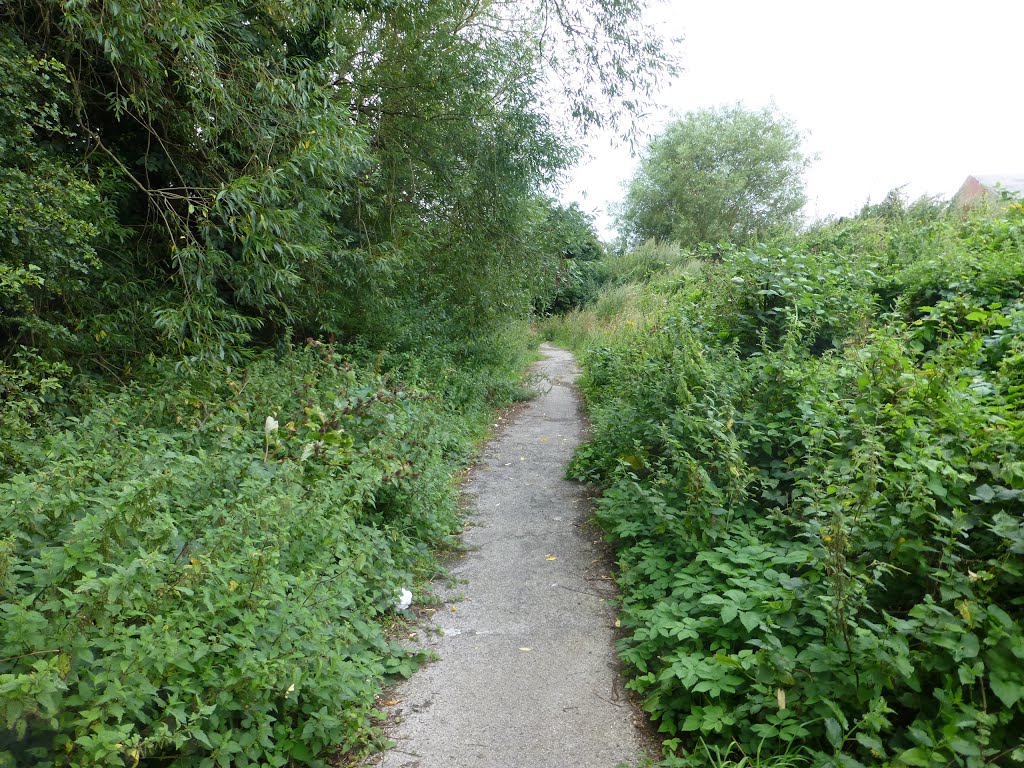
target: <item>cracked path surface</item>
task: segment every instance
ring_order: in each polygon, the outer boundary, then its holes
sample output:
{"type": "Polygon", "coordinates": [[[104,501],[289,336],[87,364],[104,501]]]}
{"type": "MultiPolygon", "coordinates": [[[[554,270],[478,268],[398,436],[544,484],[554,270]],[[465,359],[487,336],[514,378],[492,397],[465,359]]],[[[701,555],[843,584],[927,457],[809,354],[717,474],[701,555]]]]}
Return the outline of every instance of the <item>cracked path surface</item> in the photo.
{"type": "Polygon", "coordinates": [[[438,608],[434,621],[444,631],[427,642],[441,657],[398,688],[389,735],[397,746],[376,759],[384,768],[605,768],[639,764],[643,742],[634,711],[621,689],[613,647],[615,614],[608,601],[613,593],[595,531],[587,524],[591,509],[580,485],[562,479],[566,463],[582,437],[583,425],[573,381],[578,372],[571,354],[546,344],[541,347],[545,360],[537,365],[540,393],[488,446],[465,491],[475,499],[465,540],[471,549],[452,570],[460,584],[441,596],[464,599],[438,608]]]}

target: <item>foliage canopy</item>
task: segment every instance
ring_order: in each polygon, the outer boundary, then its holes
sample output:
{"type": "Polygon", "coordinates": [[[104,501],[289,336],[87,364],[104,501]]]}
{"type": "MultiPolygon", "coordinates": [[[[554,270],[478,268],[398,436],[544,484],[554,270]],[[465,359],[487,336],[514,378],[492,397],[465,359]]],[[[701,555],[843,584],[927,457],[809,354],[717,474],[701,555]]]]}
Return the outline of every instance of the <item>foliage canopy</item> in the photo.
{"type": "Polygon", "coordinates": [[[801,137],[791,120],[771,109],[751,110],[738,105],[694,111],[670,123],[661,134],[652,139],[627,190],[627,194],[619,214],[619,229],[632,245],[648,239],[674,240],[688,247],[703,242],[727,241],[737,243],[762,236],[774,228],[792,225],[805,201],[802,174],[809,161],[800,151],[801,137]]]}
{"type": "Polygon", "coordinates": [[[123,369],[140,353],[172,353],[192,360],[237,358],[248,341],[276,342],[326,333],[392,339],[396,314],[409,314],[407,327],[473,333],[527,310],[538,282],[551,272],[550,249],[532,248],[533,234],[547,217],[541,194],[575,156],[567,126],[600,124],[604,103],[629,89],[646,93],[666,60],[656,39],[642,35],[639,4],[599,0],[571,5],[547,0],[525,9],[465,1],[345,3],[327,0],[298,4],[282,0],[111,4],[18,0],[0,8],[0,64],[11,75],[0,94],[1,156],[6,226],[26,234],[4,240],[0,301],[5,310],[0,347],[42,347],[61,356],[123,369]],[[566,82],[564,94],[551,94],[545,79],[567,49],[588,56],[594,88],[566,82]],[[552,120],[555,100],[569,112],[552,120]],[[542,34],[535,21],[542,12],[549,21],[542,34]]]}

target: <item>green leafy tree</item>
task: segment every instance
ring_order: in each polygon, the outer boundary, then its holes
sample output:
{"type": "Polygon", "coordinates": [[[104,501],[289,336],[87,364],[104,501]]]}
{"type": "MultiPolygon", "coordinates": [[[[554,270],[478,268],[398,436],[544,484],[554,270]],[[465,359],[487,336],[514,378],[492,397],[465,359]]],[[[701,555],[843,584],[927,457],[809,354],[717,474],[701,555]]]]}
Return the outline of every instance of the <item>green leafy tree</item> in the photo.
{"type": "Polygon", "coordinates": [[[82,278],[98,262],[92,240],[98,232],[96,224],[99,218],[89,211],[99,203],[97,190],[72,169],[55,149],[69,137],[61,125],[61,108],[66,104],[64,67],[55,60],[35,57],[15,38],[0,34],[0,67],[6,74],[0,89],[0,346],[13,337],[41,345],[66,336],[74,305],[82,292],[82,278]],[[55,304],[63,311],[63,322],[54,322],[48,310],[55,304]]]}
{"type": "MultiPolygon", "coordinates": [[[[76,230],[78,252],[97,254],[84,295],[91,302],[66,345],[84,359],[98,359],[86,340],[98,340],[104,364],[123,369],[147,351],[208,360],[236,357],[252,341],[275,343],[328,333],[388,342],[430,324],[466,335],[526,313],[540,264],[518,234],[529,231],[533,200],[573,159],[573,130],[625,122],[668,63],[659,42],[640,25],[641,4],[606,0],[569,4],[548,0],[515,7],[464,0],[389,2],[186,0],[168,5],[132,2],[107,5],[21,0],[0,7],[0,31],[62,85],[61,109],[47,116],[46,133],[63,136],[49,168],[67,167],[82,179],[74,199],[99,198],[87,212],[112,211],[116,227],[97,227],[98,212],[76,230]],[[585,77],[550,78],[581,60],[590,64],[585,77]]],[[[11,271],[3,280],[22,296],[39,276],[11,271]]],[[[19,74],[13,86],[46,99],[44,84],[34,85],[19,74]]],[[[15,121],[22,98],[9,89],[15,121]]],[[[18,329],[8,344],[27,339],[18,329]]]]}
{"type": "Polygon", "coordinates": [[[604,248],[595,231],[592,217],[574,203],[564,207],[549,199],[538,200],[539,216],[533,240],[541,252],[541,260],[545,265],[542,283],[535,292],[534,309],[541,314],[564,312],[581,306],[594,299],[600,280],[600,260],[604,253],[604,248]]]}
{"type": "Polygon", "coordinates": [[[637,243],[651,238],[676,240],[685,245],[721,241],[742,242],[776,227],[794,224],[805,199],[802,174],[810,159],[801,152],[801,136],[790,119],[771,109],[751,110],[739,105],[694,111],[673,122],[648,145],[619,214],[619,226],[628,242],[637,243]]]}

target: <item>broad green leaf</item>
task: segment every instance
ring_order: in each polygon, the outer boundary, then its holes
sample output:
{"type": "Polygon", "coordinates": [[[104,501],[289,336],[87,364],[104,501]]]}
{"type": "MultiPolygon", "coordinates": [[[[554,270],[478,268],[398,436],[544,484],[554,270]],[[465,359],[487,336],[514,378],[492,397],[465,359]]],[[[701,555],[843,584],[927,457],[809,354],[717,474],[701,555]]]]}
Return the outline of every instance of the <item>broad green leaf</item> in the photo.
{"type": "Polygon", "coordinates": [[[843,731],[838,721],[833,718],[824,718],[824,724],[827,738],[829,742],[836,751],[840,750],[845,740],[843,731]]]}

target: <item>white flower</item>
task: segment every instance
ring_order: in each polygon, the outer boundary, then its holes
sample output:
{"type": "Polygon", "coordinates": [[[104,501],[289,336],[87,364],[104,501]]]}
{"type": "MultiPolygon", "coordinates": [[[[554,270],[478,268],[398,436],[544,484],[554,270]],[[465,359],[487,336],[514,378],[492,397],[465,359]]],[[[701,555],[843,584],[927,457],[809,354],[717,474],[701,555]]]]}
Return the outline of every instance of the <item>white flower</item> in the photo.
{"type": "Polygon", "coordinates": [[[411,591],[405,588],[402,588],[399,599],[396,605],[396,610],[403,611],[409,608],[412,602],[413,595],[411,591]]]}
{"type": "Polygon", "coordinates": [[[294,683],[290,685],[289,686],[286,691],[286,695],[291,694],[295,689],[295,685],[294,683]]]}
{"type": "Polygon", "coordinates": [[[277,431],[279,427],[278,421],[272,416],[267,416],[265,423],[265,431],[268,435],[272,432],[277,431]]]}

